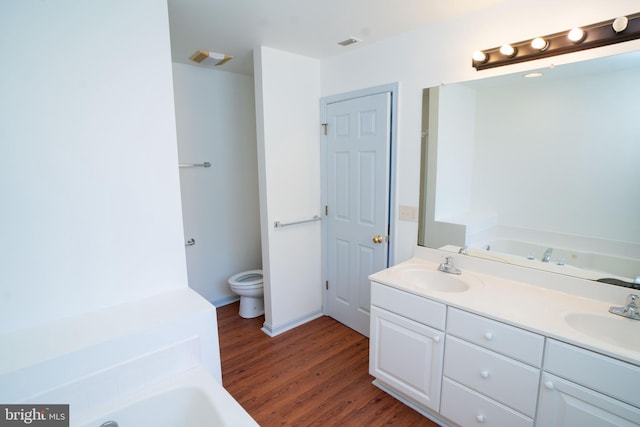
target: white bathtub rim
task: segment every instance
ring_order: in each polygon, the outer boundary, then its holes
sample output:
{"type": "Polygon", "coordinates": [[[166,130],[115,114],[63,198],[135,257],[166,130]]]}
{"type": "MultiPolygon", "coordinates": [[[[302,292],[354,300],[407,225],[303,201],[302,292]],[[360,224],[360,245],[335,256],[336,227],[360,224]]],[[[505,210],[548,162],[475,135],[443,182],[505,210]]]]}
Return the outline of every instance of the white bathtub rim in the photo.
{"type": "MultiPolygon", "coordinates": [[[[111,419],[109,415],[158,395],[184,388],[195,388],[206,395],[222,421],[224,426],[242,426],[252,427],[258,425],[244,409],[210,374],[203,366],[198,366],[151,386],[147,387],[113,400],[88,411],[75,418],[72,411],[70,427],[97,427],[102,423],[111,419]]],[[[118,421],[115,417],[113,421],[118,421]]]]}

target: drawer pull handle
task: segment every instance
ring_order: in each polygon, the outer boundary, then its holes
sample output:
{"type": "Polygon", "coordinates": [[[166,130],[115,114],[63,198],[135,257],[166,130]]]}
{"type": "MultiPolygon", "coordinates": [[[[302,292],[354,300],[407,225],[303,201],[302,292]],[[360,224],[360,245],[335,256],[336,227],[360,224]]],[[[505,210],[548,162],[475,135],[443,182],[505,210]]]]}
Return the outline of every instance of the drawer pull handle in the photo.
{"type": "Polygon", "coordinates": [[[476,419],[479,423],[484,423],[485,421],[485,416],[483,415],[478,415],[477,414],[476,419]]]}
{"type": "Polygon", "coordinates": [[[484,335],[484,336],[487,341],[491,341],[493,338],[493,334],[490,332],[486,332],[484,335]]]}
{"type": "Polygon", "coordinates": [[[489,378],[490,375],[488,371],[486,370],[482,370],[480,373],[481,377],[485,379],[489,378]]]}
{"type": "Polygon", "coordinates": [[[433,339],[434,342],[439,343],[441,339],[441,337],[439,336],[434,336],[433,339]]]}
{"type": "Polygon", "coordinates": [[[550,389],[548,390],[552,390],[554,389],[554,385],[552,381],[546,381],[544,384],[545,388],[550,389]]]}

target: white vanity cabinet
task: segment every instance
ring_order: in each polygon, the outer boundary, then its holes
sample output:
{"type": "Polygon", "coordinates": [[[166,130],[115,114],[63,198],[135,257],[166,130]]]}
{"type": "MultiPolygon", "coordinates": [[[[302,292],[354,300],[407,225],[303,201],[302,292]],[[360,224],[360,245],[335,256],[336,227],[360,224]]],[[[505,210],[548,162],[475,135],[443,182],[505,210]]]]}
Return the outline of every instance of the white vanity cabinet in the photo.
{"type": "MultiPolygon", "coordinates": [[[[376,378],[375,384],[443,425],[510,427],[640,427],[640,365],[620,360],[525,329],[528,323],[518,322],[519,327],[483,316],[484,311],[432,300],[429,297],[373,281],[371,299],[370,374],[376,378]]],[[[629,340],[639,339],[630,335],[629,340]]]]}
{"type": "Polygon", "coordinates": [[[444,347],[444,331],[446,306],[384,285],[373,283],[371,295],[370,361],[369,372],[380,382],[420,405],[435,411],[439,411],[444,347]]]}
{"type": "Polygon", "coordinates": [[[448,307],[443,387],[440,414],[462,426],[474,426],[478,425],[495,426],[532,427],[535,414],[544,344],[544,337],[515,327],[454,308],[448,307]]]}
{"type": "Polygon", "coordinates": [[[542,379],[536,425],[542,427],[569,427],[573,426],[590,427],[621,427],[640,426],[640,368],[636,366],[564,343],[548,339],[544,364],[545,370],[542,379]]]}

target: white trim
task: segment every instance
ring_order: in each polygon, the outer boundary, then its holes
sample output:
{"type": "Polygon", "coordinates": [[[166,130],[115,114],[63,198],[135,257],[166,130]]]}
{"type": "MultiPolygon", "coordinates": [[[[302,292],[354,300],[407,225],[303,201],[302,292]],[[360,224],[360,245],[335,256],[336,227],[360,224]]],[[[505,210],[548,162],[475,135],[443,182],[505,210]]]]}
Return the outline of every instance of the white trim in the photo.
{"type": "Polygon", "coordinates": [[[437,424],[442,427],[448,427],[452,426],[448,422],[441,418],[439,414],[437,415],[431,412],[427,409],[408,398],[391,387],[387,385],[378,379],[373,379],[372,384],[419,413],[437,424]]]}
{"type": "Polygon", "coordinates": [[[227,296],[220,298],[215,299],[209,302],[216,307],[220,307],[228,305],[234,303],[234,302],[239,301],[240,297],[236,295],[229,295],[231,296],[227,296]]]}
{"type": "Polygon", "coordinates": [[[263,327],[261,329],[264,333],[271,337],[274,337],[284,332],[288,331],[325,315],[321,312],[316,312],[309,315],[287,323],[279,327],[274,329],[272,325],[264,321],[263,327]]]}

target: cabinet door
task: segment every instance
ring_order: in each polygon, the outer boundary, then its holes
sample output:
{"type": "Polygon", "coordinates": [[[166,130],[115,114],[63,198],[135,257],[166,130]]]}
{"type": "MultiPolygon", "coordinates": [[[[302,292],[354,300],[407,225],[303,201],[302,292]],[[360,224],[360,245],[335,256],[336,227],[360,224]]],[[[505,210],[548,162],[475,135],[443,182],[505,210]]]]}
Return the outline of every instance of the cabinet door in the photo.
{"type": "Polygon", "coordinates": [[[444,333],[377,307],[371,307],[370,374],[407,397],[428,408],[438,411],[439,407],[444,347],[444,333]]]}
{"type": "Polygon", "coordinates": [[[536,420],[536,426],[543,427],[635,427],[640,426],[640,409],[634,407],[573,383],[561,379],[545,372],[540,390],[540,395],[538,413],[536,420]]]}

